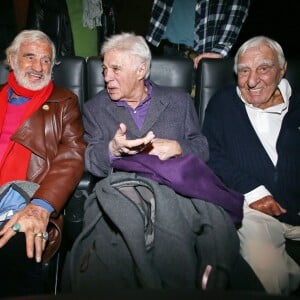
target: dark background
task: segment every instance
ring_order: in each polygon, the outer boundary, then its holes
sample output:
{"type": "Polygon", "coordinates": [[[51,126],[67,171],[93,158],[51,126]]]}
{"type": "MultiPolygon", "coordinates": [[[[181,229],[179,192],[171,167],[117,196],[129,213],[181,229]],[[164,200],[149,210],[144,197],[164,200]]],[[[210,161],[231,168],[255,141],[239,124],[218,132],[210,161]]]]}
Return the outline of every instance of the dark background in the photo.
{"type": "Polygon", "coordinates": [[[266,35],[278,41],[282,46],[287,58],[292,57],[300,57],[300,1],[298,0],[272,1],[274,0],[252,0],[248,16],[241,31],[237,42],[233,49],[233,54],[239,45],[249,38],[256,35],[266,35]]]}
{"type": "MultiPolygon", "coordinates": [[[[248,17],[242,29],[237,42],[233,48],[231,54],[233,55],[239,45],[249,38],[256,35],[266,35],[278,41],[282,46],[287,57],[300,57],[300,45],[299,41],[300,35],[300,0],[287,0],[283,1],[267,0],[252,0],[248,17]]],[[[149,22],[153,0],[101,0],[111,2],[115,8],[116,18],[116,28],[118,32],[125,31],[132,31],[142,35],[146,34],[149,22]]],[[[15,11],[17,22],[17,30],[23,29],[26,21],[27,4],[29,0],[0,0],[0,25],[6,20],[10,21],[12,17],[8,10],[9,3],[14,3],[15,11]]],[[[2,36],[5,34],[1,32],[2,36]]]]}
{"type": "MultiPolygon", "coordinates": [[[[281,45],[287,57],[300,57],[300,0],[287,0],[283,1],[267,0],[251,0],[249,14],[240,33],[238,40],[231,53],[234,54],[238,47],[247,39],[256,35],[266,35],[278,41],[281,45]]],[[[116,8],[118,25],[117,28],[120,31],[134,31],[139,34],[144,35],[146,34],[151,12],[152,0],[113,0],[116,8]]],[[[181,0],[185,1],[189,0],[181,0]]]]}

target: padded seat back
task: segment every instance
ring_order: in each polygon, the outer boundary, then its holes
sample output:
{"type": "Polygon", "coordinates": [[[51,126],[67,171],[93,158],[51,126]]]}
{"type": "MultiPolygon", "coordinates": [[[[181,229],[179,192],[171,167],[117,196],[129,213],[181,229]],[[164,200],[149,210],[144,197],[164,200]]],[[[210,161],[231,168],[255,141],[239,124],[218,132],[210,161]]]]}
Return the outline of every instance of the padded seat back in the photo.
{"type": "Polygon", "coordinates": [[[57,59],[58,63],[53,68],[53,78],[54,82],[57,86],[61,86],[67,88],[77,95],[81,110],[83,105],[83,104],[86,99],[87,92],[86,83],[86,62],[83,57],[75,56],[65,56],[57,59]]]}
{"type": "Polygon", "coordinates": [[[287,78],[294,92],[300,92],[300,59],[294,58],[290,59],[287,59],[287,70],[285,76],[285,78],[287,78]]]}
{"type": "Polygon", "coordinates": [[[189,93],[191,93],[193,81],[193,72],[194,74],[193,64],[192,60],[181,57],[153,57],[152,62],[151,68],[150,79],[154,82],[159,85],[170,87],[174,87],[182,89],[189,93]]]}
{"type": "MultiPolygon", "coordinates": [[[[206,58],[201,60],[196,73],[196,83],[195,104],[201,126],[202,126],[204,120],[205,110],[209,101],[214,94],[220,89],[225,86],[236,82],[236,76],[233,70],[234,62],[234,58],[216,59],[206,58]]],[[[300,92],[300,59],[287,59],[288,62],[286,75],[285,76],[289,81],[292,87],[294,92],[300,92]]]]}
{"type": "Polygon", "coordinates": [[[87,100],[89,99],[99,92],[103,89],[105,88],[105,82],[103,77],[102,60],[98,57],[94,56],[87,58],[87,100]]]}
{"type": "MultiPolygon", "coordinates": [[[[190,93],[192,88],[193,64],[191,60],[183,58],[155,57],[152,60],[150,79],[157,84],[164,86],[180,88],[190,93]]],[[[87,89],[88,99],[92,97],[97,93],[102,90],[105,86],[104,77],[103,79],[102,60],[98,57],[89,57],[87,61],[87,89]]]]}
{"type": "Polygon", "coordinates": [[[7,82],[7,78],[9,71],[9,69],[8,64],[7,66],[4,62],[0,62],[0,84],[3,84],[7,82]]]}
{"type": "Polygon", "coordinates": [[[206,107],[209,101],[216,91],[223,87],[227,85],[235,82],[235,75],[233,71],[233,66],[234,62],[233,58],[219,59],[206,58],[201,60],[198,67],[196,71],[196,80],[195,103],[196,108],[199,118],[201,127],[203,122],[206,107]]]}

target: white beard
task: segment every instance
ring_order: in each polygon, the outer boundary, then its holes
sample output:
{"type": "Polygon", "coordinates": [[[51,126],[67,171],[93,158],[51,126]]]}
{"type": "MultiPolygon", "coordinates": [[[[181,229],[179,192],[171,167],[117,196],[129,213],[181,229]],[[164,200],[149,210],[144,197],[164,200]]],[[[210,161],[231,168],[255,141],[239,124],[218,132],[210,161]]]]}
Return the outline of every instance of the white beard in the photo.
{"type": "MultiPolygon", "coordinates": [[[[16,80],[18,83],[20,85],[26,88],[27,89],[35,91],[43,88],[50,82],[51,78],[51,71],[48,75],[42,74],[41,75],[41,80],[35,83],[31,83],[26,77],[26,73],[30,72],[31,71],[26,71],[23,73],[20,72],[17,62],[15,65],[14,73],[16,80]]],[[[36,71],[32,71],[32,72],[37,73],[36,71]]]]}

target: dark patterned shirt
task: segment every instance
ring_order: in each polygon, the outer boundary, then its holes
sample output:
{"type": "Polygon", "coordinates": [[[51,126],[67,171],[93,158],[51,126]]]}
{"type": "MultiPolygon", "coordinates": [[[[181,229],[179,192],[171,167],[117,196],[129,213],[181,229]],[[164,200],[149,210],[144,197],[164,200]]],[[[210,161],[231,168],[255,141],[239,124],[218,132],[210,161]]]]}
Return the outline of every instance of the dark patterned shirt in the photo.
{"type": "MultiPolygon", "coordinates": [[[[218,53],[224,56],[228,55],[230,50],[236,41],[240,32],[242,26],[248,14],[250,4],[250,0],[197,0],[195,10],[195,30],[194,49],[197,53],[212,52],[218,53]]],[[[174,0],[154,0],[148,33],[146,39],[155,46],[159,46],[167,25],[169,17],[172,11],[174,0]]]]}

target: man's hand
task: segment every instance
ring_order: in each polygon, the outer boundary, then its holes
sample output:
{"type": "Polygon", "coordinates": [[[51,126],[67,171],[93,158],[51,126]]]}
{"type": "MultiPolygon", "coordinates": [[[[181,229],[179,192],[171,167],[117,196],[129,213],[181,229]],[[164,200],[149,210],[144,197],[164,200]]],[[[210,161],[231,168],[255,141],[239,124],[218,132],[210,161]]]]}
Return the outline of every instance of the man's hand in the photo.
{"type": "Polygon", "coordinates": [[[125,154],[127,155],[131,155],[136,154],[143,151],[153,139],[155,137],[152,131],[148,132],[146,136],[142,138],[131,140],[127,140],[126,135],[126,131],[127,129],[125,124],[121,123],[114,137],[110,142],[109,145],[109,149],[111,152],[115,157],[119,157],[125,154]]]}
{"type": "Polygon", "coordinates": [[[152,143],[152,148],[149,152],[149,154],[153,155],[157,155],[161,160],[166,160],[172,157],[174,157],[182,155],[182,149],[180,145],[176,140],[160,139],[156,138],[152,140],[151,145],[152,143]]]}
{"type": "Polygon", "coordinates": [[[0,232],[0,248],[2,248],[14,235],[19,233],[12,229],[13,225],[18,224],[20,228],[18,232],[24,232],[26,239],[26,250],[28,258],[32,258],[35,256],[36,262],[41,262],[42,254],[45,248],[46,242],[41,233],[45,233],[48,225],[50,214],[47,210],[37,205],[29,203],[28,205],[18,212],[8,221],[0,232]]]}
{"type": "Polygon", "coordinates": [[[215,53],[211,52],[206,52],[208,53],[204,53],[199,55],[194,58],[194,69],[197,69],[199,63],[201,59],[206,58],[222,58],[224,57],[220,54],[215,53]]]}
{"type": "Polygon", "coordinates": [[[279,204],[279,203],[275,201],[275,199],[271,196],[266,196],[250,204],[250,208],[257,210],[269,215],[274,216],[278,216],[282,214],[286,213],[286,209],[282,208],[279,204]]]}

